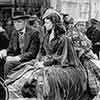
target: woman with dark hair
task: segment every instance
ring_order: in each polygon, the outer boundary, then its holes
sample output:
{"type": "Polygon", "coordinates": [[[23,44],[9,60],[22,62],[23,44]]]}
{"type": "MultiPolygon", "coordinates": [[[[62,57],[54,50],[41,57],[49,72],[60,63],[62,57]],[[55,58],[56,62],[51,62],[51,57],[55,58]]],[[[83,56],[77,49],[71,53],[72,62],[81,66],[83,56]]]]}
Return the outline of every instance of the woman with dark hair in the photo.
{"type": "Polygon", "coordinates": [[[77,57],[76,53],[74,50],[71,40],[67,37],[65,36],[65,32],[61,23],[59,14],[52,10],[50,11],[52,12],[48,11],[50,13],[49,14],[45,12],[45,18],[43,15],[44,25],[45,27],[47,32],[43,42],[40,48],[40,50],[36,60],[33,60],[29,62],[24,63],[17,67],[20,70],[15,73],[12,74],[6,82],[8,84],[9,96],[11,98],[27,97],[30,98],[37,98],[43,100],[86,100],[88,99],[86,95],[86,83],[87,85],[86,77],[83,66],[81,64],[78,58],[77,57]]]}

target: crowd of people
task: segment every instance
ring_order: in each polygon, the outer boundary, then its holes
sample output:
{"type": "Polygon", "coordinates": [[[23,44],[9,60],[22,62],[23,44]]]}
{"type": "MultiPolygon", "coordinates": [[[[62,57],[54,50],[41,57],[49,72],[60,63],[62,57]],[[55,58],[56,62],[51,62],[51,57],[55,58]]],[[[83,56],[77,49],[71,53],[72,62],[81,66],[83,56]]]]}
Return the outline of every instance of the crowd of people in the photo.
{"type": "Polygon", "coordinates": [[[100,45],[100,23],[96,19],[92,19],[87,22],[79,22],[75,23],[73,18],[66,14],[61,14],[52,8],[48,8],[41,17],[41,19],[35,15],[29,16],[31,15],[27,15],[22,11],[18,11],[14,12],[14,15],[7,23],[8,26],[4,29],[0,26],[0,35],[0,40],[5,42],[1,42],[0,49],[0,72],[1,76],[4,80],[4,81],[7,86],[9,94],[9,100],[27,100],[25,99],[31,100],[31,98],[41,100],[100,100],[100,59],[99,61],[100,55],[99,51],[100,45]]]}

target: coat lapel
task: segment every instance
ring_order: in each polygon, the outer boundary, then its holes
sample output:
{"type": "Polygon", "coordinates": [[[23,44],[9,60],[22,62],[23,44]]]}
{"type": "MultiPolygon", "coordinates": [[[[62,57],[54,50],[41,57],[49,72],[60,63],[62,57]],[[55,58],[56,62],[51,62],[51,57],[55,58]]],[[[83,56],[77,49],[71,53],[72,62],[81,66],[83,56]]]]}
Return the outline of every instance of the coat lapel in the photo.
{"type": "Polygon", "coordinates": [[[30,41],[31,33],[30,29],[27,27],[26,28],[26,29],[24,41],[24,52],[26,50],[28,46],[30,41]]]}

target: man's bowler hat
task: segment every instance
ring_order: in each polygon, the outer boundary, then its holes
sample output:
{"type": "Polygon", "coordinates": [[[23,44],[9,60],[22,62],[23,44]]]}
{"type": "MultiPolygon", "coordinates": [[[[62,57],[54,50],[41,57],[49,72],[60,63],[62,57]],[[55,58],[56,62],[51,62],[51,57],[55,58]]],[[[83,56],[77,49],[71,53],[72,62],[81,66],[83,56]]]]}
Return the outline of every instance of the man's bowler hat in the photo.
{"type": "Polygon", "coordinates": [[[30,15],[26,15],[24,11],[17,11],[15,12],[14,13],[14,14],[12,18],[12,20],[22,19],[26,19],[30,18],[30,15]]]}

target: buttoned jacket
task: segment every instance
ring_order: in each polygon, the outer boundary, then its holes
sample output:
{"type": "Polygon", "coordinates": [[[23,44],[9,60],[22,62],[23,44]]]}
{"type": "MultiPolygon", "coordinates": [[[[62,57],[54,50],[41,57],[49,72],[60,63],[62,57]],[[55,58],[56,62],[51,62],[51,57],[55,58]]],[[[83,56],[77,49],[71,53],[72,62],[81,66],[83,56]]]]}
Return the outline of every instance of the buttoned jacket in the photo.
{"type": "Polygon", "coordinates": [[[28,26],[27,25],[25,34],[24,39],[24,45],[23,54],[21,54],[21,51],[19,47],[19,36],[17,31],[15,30],[13,31],[10,42],[9,41],[9,46],[8,46],[7,51],[8,57],[9,55],[12,56],[16,56],[16,55],[20,56],[22,63],[24,61],[28,61],[32,59],[35,59],[39,50],[40,44],[39,33],[40,35],[39,31],[34,28],[32,28],[28,26]]]}

